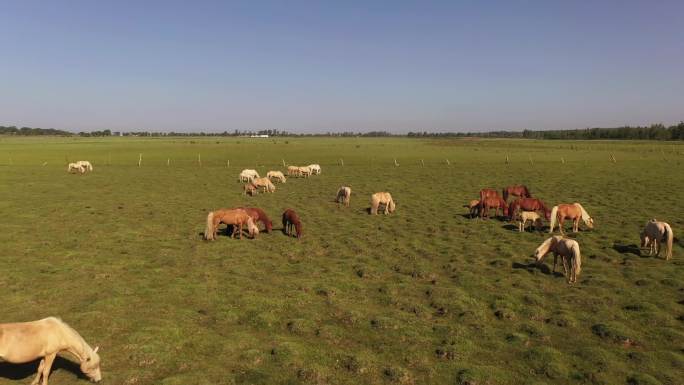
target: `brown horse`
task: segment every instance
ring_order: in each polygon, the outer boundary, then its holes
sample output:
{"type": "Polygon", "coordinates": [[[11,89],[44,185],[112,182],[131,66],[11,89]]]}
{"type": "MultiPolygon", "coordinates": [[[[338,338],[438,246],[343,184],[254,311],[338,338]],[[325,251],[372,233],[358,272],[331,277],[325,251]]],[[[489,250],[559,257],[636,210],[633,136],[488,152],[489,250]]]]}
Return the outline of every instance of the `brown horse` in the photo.
{"type": "Polygon", "coordinates": [[[521,198],[527,198],[531,197],[529,190],[525,185],[514,185],[506,187],[502,191],[503,199],[507,201],[509,195],[515,196],[521,198]]]}
{"type": "Polygon", "coordinates": [[[262,209],[253,207],[242,207],[241,209],[245,210],[252,218],[256,222],[261,222],[265,227],[266,234],[272,232],[272,222],[270,219],[262,209]]]}
{"type": "Polygon", "coordinates": [[[530,211],[543,212],[546,220],[550,220],[551,212],[545,205],[541,200],[534,198],[520,198],[510,203],[508,211],[510,220],[514,219],[517,211],[521,209],[524,211],[530,211]]]}
{"type": "Polygon", "coordinates": [[[489,189],[488,188],[480,190],[480,201],[484,201],[485,198],[495,198],[500,197],[498,193],[495,189],[489,189]]]}
{"type": "Polygon", "coordinates": [[[288,236],[292,234],[293,226],[296,233],[296,237],[301,239],[302,233],[302,225],[299,217],[295,211],[291,209],[286,209],[282,216],[283,230],[288,236]]]}
{"type": "Polygon", "coordinates": [[[258,235],[259,231],[250,215],[244,209],[221,209],[208,213],[204,235],[204,240],[215,240],[217,235],[218,226],[222,223],[229,225],[233,225],[233,230],[230,238],[234,237],[236,230],[239,230],[239,237],[241,240],[243,225],[247,225],[251,237],[254,238],[258,235]]]}
{"type": "Polygon", "coordinates": [[[489,216],[489,211],[492,207],[496,209],[495,214],[498,218],[499,209],[502,209],[503,215],[508,218],[509,211],[508,206],[504,200],[499,196],[495,197],[489,197],[484,199],[480,201],[480,217],[484,218],[489,216]]]}
{"type": "Polygon", "coordinates": [[[563,227],[565,219],[571,219],[573,222],[573,232],[579,232],[579,223],[580,219],[584,221],[585,225],[590,229],[593,229],[594,223],[593,219],[582,206],[581,204],[577,203],[571,204],[560,204],[552,208],[551,215],[549,233],[552,233],[557,223],[561,234],[564,234],[563,227]]]}

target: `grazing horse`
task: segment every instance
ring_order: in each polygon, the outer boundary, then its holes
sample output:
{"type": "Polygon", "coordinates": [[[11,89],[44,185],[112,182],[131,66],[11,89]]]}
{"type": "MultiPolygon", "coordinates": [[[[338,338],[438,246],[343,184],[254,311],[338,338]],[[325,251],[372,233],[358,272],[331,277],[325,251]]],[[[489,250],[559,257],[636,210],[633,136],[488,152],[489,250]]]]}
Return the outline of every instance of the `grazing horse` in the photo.
{"type": "Polygon", "coordinates": [[[569,219],[573,220],[573,232],[579,232],[579,222],[581,218],[589,229],[593,229],[594,223],[593,219],[582,206],[581,204],[577,203],[571,204],[560,204],[552,208],[551,213],[549,233],[553,233],[554,228],[558,222],[559,231],[562,235],[564,234],[563,230],[563,226],[565,219],[569,219]]]}
{"type": "Polygon", "coordinates": [[[245,181],[249,182],[256,178],[260,177],[257,171],[252,169],[244,169],[239,175],[239,181],[245,181]]]}
{"type": "Polygon", "coordinates": [[[490,189],[487,188],[480,190],[479,195],[480,193],[480,201],[482,202],[486,198],[495,198],[500,197],[498,193],[495,189],[490,189]]]}
{"type": "Polygon", "coordinates": [[[514,185],[506,187],[502,191],[503,199],[507,201],[509,195],[515,196],[521,198],[527,198],[531,197],[529,190],[525,185],[514,185]]]}
{"type": "Polygon", "coordinates": [[[295,166],[288,166],[288,170],[287,172],[289,176],[298,176],[299,174],[299,167],[295,166]]]}
{"type": "Polygon", "coordinates": [[[93,167],[91,163],[88,161],[80,161],[76,162],[77,167],[78,166],[82,166],[86,171],[93,171],[93,167]]]}
{"type": "Polygon", "coordinates": [[[76,171],[82,174],[85,173],[85,168],[81,165],[76,164],[78,163],[69,163],[68,166],[67,171],[71,173],[72,171],[76,171]]]}
{"type": "Polygon", "coordinates": [[[286,183],[286,179],[284,175],[281,171],[269,171],[266,176],[266,177],[270,179],[274,179],[282,183],[286,183]]]}
{"type": "Polygon", "coordinates": [[[509,211],[508,206],[503,198],[497,195],[496,197],[487,197],[480,201],[480,217],[482,218],[489,217],[489,211],[492,207],[496,209],[495,214],[498,218],[499,209],[502,209],[502,212],[505,217],[508,217],[509,211]]]}
{"type": "Polygon", "coordinates": [[[551,211],[547,207],[541,200],[534,198],[519,198],[512,202],[509,206],[509,214],[512,221],[514,217],[515,219],[516,212],[519,208],[525,211],[532,211],[543,212],[546,220],[550,220],[551,215],[551,211]]]}
{"type": "Polygon", "coordinates": [[[298,174],[299,176],[308,177],[312,174],[312,171],[310,167],[308,166],[304,166],[302,167],[298,167],[298,174]]]}
{"type": "Polygon", "coordinates": [[[264,192],[274,192],[276,188],[269,178],[265,177],[263,178],[259,178],[253,179],[252,183],[253,183],[255,187],[259,188],[263,188],[264,192]]]}
{"type": "Polygon", "coordinates": [[[247,182],[243,187],[244,191],[243,193],[244,195],[248,194],[252,196],[258,193],[258,188],[251,182],[247,182]]]}
{"type": "Polygon", "coordinates": [[[292,234],[292,230],[296,230],[296,237],[300,239],[303,233],[301,221],[299,217],[295,211],[289,208],[283,213],[282,218],[283,230],[287,236],[292,234]]]}
{"type": "Polygon", "coordinates": [[[316,175],[321,174],[321,169],[320,165],[316,164],[311,164],[307,166],[311,171],[313,175],[316,175]]]}
{"type": "Polygon", "coordinates": [[[553,272],[555,272],[558,257],[561,257],[566,278],[568,283],[575,283],[581,271],[581,257],[579,245],[577,241],[559,236],[553,236],[544,241],[535,251],[534,257],[539,265],[541,264],[544,258],[549,252],[553,252],[554,256],[554,263],[553,272]],[[570,266],[570,270],[568,274],[568,261],[570,266]]]}
{"type": "Polygon", "coordinates": [[[256,238],[259,233],[258,227],[254,223],[254,221],[250,215],[243,209],[221,209],[208,213],[204,235],[204,240],[214,240],[216,239],[218,227],[221,223],[234,226],[231,234],[231,238],[234,238],[235,232],[239,230],[239,239],[241,239],[243,227],[243,225],[246,225],[252,238],[256,238]]]}
{"type": "Polygon", "coordinates": [[[479,216],[480,205],[480,201],[478,200],[470,200],[469,204],[462,206],[469,208],[469,214],[471,219],[476,216],[479,216]]]}
{"type": "Polygon", "coordinates": [[[343,203],[348,208],[350,204],[351,188],[346,186],[342,186],[338,191],[336,197],[336,201],[339,205],[339,203],[343,203]]]}
{"type": "Polygon", "coordinates": [[[532,223],[538,231],[541,230],[542,224],[542,219],[540,215],[534,211],[520,211],[517,216],[518,220],[519,231],[524,233],[527,221],[530,221],[531,225],[532,223]]]}
{"type": "Polygon", "coordinates": [[[49,317],[40,320],[28,322],[0,324],[0,360],[17,364],[26,363],[41,358],[36,375],[31,384],[35,385],[42,380],[42,385],[47,385],[51,367],[58,353],[67,352],[79,359],[81,371],[92,381],[99,382],[102,378],[100,368],[100,358],[97,352],[99,347],[91,348],[80,334],[60,319],[53,317],[49,317]]]}
{"type": "Polygon", "coordinates": [[[389,192],[379,192],[371,195],[371,201],[370,214],[377,215],[379,206],[384,204],[384,214],[388,214],[394,212],[396,207],[391,195],[389,192]]]}
{"type": "Polygon", "coordinates": [[[673,242],[674,238],[673,231],[668,223],[658,221],[655,219],[651,219],[646,225],[640,234],[642,248],[649,247],[649,255],[653,255],[654,251],[658,257],[660,254],[660,245],[665,242],[666,245],[666,260],[671,259],[672,255],[673,242]]]}
{"type": "Polygon", "coordinates": [[[250,215],[255,222],[261,222],[265,227],[266,234],[272,232],[272,222],[270,219],[262,209],[253,207],[243,207],[239,208],[246,211],[248,215],[250,215]]]}

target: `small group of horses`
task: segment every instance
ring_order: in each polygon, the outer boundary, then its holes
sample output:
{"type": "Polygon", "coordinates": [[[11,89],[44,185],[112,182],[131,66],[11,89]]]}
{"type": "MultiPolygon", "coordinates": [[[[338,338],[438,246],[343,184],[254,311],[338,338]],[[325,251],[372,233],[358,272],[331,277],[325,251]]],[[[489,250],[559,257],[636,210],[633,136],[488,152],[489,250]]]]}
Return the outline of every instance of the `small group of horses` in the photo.
{"type": "Polygon", "coordinates": [[[312,175],[316,175],[321,174],[321,169],[320,165],[316,164],[311,164],[307,166],[289,166],[287,171],[289,176],[302,177],[308,177],[312,175]]]}
{"type": "MultiPolygon", "coordinates": [[[[263,209],[252,207],[238,207],[240,208],[221,209],[210,212],[207,215],[204,236],[204,240],[215,240],[217,236],[219,224],[224,224],[233,229],[230,233],[230,237],[233,238],[237,235],[239,239],[242,239],[243,228],[247,228],[249,236],[253,239],[259,235],[260,229],[256,224],[260,222],[264,227],[265,233],[270,233],[273,227],[272,222],[263,209]]],[[[303,231],[301,221],[295,211],[291,209],[286,209],[282,216],[283,230],[287,235],[294,235],[298,238],[301,238],[303,231]]]]}
{"type": "MultiPolygon", "coordinates": [[[[286,183],[287,178],[285,176],[281,171],[272,170],[267,172],[266,177],[260,177],[258,172],[253,169],[244,169],[239,173],[238,180],[241,182],[246,182],[243,187],[243,193],[246,194],[253,195],[257,194],[260,190],[264,192],[275,192],[276,188],[273,182],[286,183]]],[[[288,176],[302,176],[307,177],[311,175],[316,175],[321,173],[321,167],[317,164],[313,164],[301,167],[295,166],[288,166],[288,176]]]]}
{"type": "Polygon", "coordinates": [[[67,167],[67,171],[70,173],[76,172],[80,174],[83,174],[90,171],[91,172],[93,171],[93,167],[91,163],[88,161],[80,161],[73,163],[69,163],[67,167]]]}

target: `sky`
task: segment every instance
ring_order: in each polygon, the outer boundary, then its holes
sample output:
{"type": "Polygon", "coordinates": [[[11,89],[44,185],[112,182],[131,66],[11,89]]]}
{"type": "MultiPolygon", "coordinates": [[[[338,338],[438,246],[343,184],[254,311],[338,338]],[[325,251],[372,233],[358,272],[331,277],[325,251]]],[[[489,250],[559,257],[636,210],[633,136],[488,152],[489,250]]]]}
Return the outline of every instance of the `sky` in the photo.
{"type": "Polygon", "coordinates": [[[684,116],[684,1],[354,1],[198,1],[110,1],[74,0],[54,1],[8,0],[0,3],[0,124],[85,131],[95,130],[212,132],[271,129],[307,132],[384,130],[397,133],[412,131],[477,131],[539,129],[566,129],[680,122],[684,116]]]}

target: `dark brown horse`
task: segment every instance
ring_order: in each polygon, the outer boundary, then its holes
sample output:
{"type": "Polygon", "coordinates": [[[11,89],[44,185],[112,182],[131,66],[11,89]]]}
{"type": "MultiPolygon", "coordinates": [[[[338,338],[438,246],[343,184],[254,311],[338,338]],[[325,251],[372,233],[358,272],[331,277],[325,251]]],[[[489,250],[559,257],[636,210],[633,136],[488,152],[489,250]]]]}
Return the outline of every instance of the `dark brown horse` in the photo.
{"type": "Polygon", "coordinates": [[[283,230],[288,236],[292,234],[293,226],[296,233],[296,237],[301,239],[302,233],[302,225],[299,217],[295,211],[291,209],[286,209],[282,216],[283,230]]]}
{"type": "Polygon", "coordinates": [[[503,215],[506,217],[508,217],[509,210],[507,205],[503,198],[498,196],[494,197],[489,197],[484,199],[480,201],[481,210],[480,211],[480,218],[489,217],[489,211],[492,207],[496,209],[495,214],[497,217],[500,209],[502,209],[503,215]]]}
{"type": "Polygon", "coordinates": [[[541,200],[534,198],[520,198],[510,203],[509,208],[508,207],[509,218],[511,221],[515,217],[517,210],[521,209],[524,211],[530,211],[543,212],[546,220],[549,220],[551,216],[551,212],[550,211],[541,200]]]}
{"type": "Polygon", "coordinates": [[[261,222],[265,227],[265,232],[270,233],[272,229],[272,222],[263,210],[259,208],[249,207],[243,207],[242,209],[246,211],[253,219],[256,222],[261,222]]]}
{"type": "Polygon", "coordinates": [[[509,195],[515,196],[521,198],[530,198],[531,196],[528,188],[524,185],[514,185],[506,187],[502,191],[503,199],[507,201],[509,195]]]}

